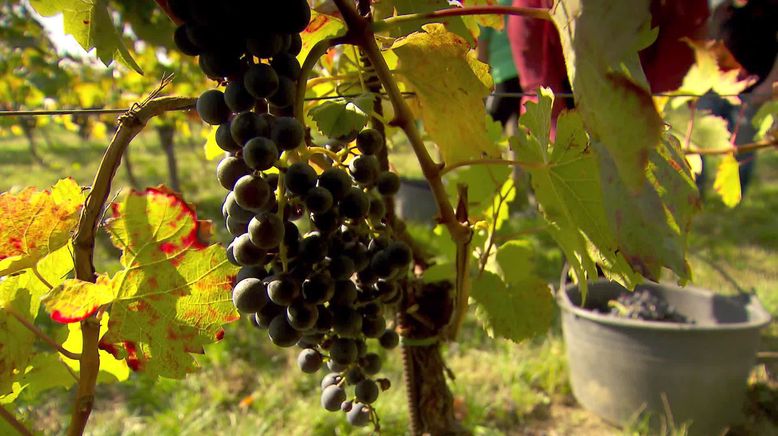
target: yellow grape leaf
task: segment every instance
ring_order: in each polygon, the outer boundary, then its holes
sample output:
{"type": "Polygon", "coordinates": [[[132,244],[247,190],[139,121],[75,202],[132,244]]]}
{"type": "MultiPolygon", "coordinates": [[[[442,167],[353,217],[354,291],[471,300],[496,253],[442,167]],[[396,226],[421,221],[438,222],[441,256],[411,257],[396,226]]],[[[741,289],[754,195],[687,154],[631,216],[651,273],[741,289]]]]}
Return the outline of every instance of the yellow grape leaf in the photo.
{"type": "Polygon", "coordinates": [[[39,191],[34,188],[27,188],[17,194],[6,193],[0,194],[0,276],[7,275],[35,265],[41,258],[67,244],[77,224],[78,217],[85,198],[79,185],[73,179],[62,179],[48,191],[39,191]]]}
{"type": "MultiPolygon", "coordinates": [[[[41,298],[49,289],[31,270],[27,269],[15,275],[6,278],[0,282],[0,395],[9,394],[13,381],[23,374],[34,352],[35,335],[25,327],[14,317],[7,312],[8,307],[24,318],[29,322],[33,323],[39,311],[41,298]]],[[[65,246],[43,258],[37,263],[36,267],[45,281],[56,287],[73,267],[70,246],[65,246]]]]}
{"type": "Polygon", "coordinates": [[[500,148],[489,136],[484,100],[490,91],[492,84],[487,65],[478,61],[463,38],[446,30],[442,24],[423,25],[423,31],[414,33],[397,41],[392,47],[399,60],[398,69],[416,95],[425,129],[439,148],[444,161],[450,164],[469,159],[500,156],[500,148]]]}
{"type": "Polygon", "coordinates": [[[95,313],[99,307],[112,302],[115,298],[109,278],[104,275],[99,275],[95,283],[87,282],[75,279],[68,280],[51,290],[42,300],[46,311],[50,313],[53,320],[62,323],[74,323],[85,319],[95,313]]]}
{"type": "Polygon", "coordinates": [[[231,302],[231,289],[237,269],[227,261],[224,248],[218,245],[206,245],[204,241],[210,236],[210,224],[198,220],[193,208],[169,189],[161,188],[150,188],[143,192],[131,191],[111,207],[112,218],[106,227],[115,246],[122,250],[121,263],[124,268],[111,279],[112,291],[116,298],[111,304],[108,330],[101,340],[101,347],[116,356],[124,358],[131,369],[145,372],[153,377],[158,376],[181,378],[196,368],[196,363],[190,353],[202,353],[204,345],[221,339],[224,332],[222,325],[238,319],[238,314],[231,302]]]}
{"type": "Polygon", "coordinates": [[[558,0],[551,11],[553,20],[560,34],[568,75],[577,105],[592,140],[602,143],[612,156],[618,170],[618,174],[633,192],[642,188],[650,152],[661,143],[662,121],[654,105],[645,76],[640,66],[638,52],[649,39],[650,25],[649,0],[620,1],[600,0],[558,0]]]}
{"type": "Polygon", "coordinates": [[[208,132],[206,138],[206,142],[204,146],[204,151],[206,159],[210,161],[224,156],[225,152],[224,150],[220,148],[216,142],[216,132],[219,126],[212,126],[208,132]]]}
{"type": "Polygon", "coordinates": [[[715,191],[719,194],[724,204],[728,207],[732,208],[738,205],[741,199],[741,187],[739,171],[739,163],[733,155],[729,154],[721,158],[717,168],[716,175],[713,186],[715,191]]]}
{"type": "MultiPolygon", "coordinates": [[[[98,375],[98,383],[105,383],[120,382],[129,378],[130,372],[130,368],[125,360],[119,359],[102,348],[99,352],[100,358],[100,371],[98,375]]],[[[81,323],[72,323],[67,325],[68,331],[68,335],[66,339],[62,344],[64,348],[72,352],[81,353],[83,349],[83,340],[81,327],[81,323]]],[[[60,360],[69,367],[76,373],[80,372],[80,366],[79,361],[68,359],[63,356],[59,355],[60,360]]],[[[109,318],[109,314],[103,314],[100,327],[100,336],[104,335],[107,331],[109,318]]]]}
{"type": "Polygon", "coordinates": [[[296,57],[302,65],[308,54],[315,44],[322,40],[344,33],[346,29],[345,24],[340,18],[325,14],[320,13],[316,11],[312,11],[311,20],[306,28],[301,34],[303,44],[300,52],[296,57]]]}
{"type": "MultiPolygon", "coordinates": [[[[720,95],[734,95],[740,93],[754,82],[753,79],[739,80],[741,71],[738,67],[724,72],[719,63],[717,53],[724,49],[719,43],[709,42],[698,42],[687,40],[687,42],[694,51],[695,55],[695,63],[687,73],[680,88],[673,94],[689,94],[702,95],[711,90],[720,95]]],[[[683,96],[678,98],[671,99],[671,103],[676,107],[692,98],[683,96]]]]}

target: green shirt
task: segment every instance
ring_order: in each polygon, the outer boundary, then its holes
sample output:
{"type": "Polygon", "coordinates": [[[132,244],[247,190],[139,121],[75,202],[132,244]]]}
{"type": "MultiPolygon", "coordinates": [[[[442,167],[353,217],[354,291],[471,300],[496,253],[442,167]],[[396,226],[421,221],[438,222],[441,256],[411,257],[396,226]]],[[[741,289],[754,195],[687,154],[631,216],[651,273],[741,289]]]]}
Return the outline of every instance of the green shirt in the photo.
{"type": "MultiPolygon", "coordinates": [[[[488,44],[489,60],[492,75],[495,83],[500,83],[519,76],[518,75],[514,62],[507,33],[507,17],[506,15],[503,31],[497,31],[490,27],[482,28],[481,40],[488,44]]],[[[509,6],[512,4],[512,0],[499,0],[500,5],[509,6]]]]}

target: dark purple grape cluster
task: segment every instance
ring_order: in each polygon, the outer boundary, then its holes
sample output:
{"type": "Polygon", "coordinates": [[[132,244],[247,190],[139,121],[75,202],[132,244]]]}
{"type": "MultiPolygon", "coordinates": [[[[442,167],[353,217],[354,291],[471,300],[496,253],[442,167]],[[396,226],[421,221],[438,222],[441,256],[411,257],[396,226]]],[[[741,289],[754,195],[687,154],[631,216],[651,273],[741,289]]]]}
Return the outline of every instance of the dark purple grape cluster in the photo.
{"type": "Polygon", "coordinates": [[[680,323],[694,323],[685,316],[677,311],[674,306],[670,305],[665,299],[646,288],[640,288],[630,292],[622,292],[615,301],[609,303],[610,308],[610,314],[616,316],[623,318],[651,321],[671,322],[680,323]]]}
{"type": "Polygon", "coordinates": [[[318,171],[307,161],[304,126],[295,118],[279,115],[294,103],[296,84],[301,72],[296,56],[301,51],[300,33],[310,20],[310,9],[306,0],[252,2],[240,1],[170,0],[171,9],[184,23],[176,31],[175,42],[184,54],[197,55],[203,72],[227,88],[207,90],[197,99],[197,112],[206,123],[217,125],[216,142],[227,154],[217,166],[217,181],[228,191],[222,209],[226,227],[234,239],[227,248],[227,259],[239,267],[232,296],[236,308],[243,313],[279,347],[299,346],[298,366],[305,373],[315,373],[325,366],[329,372],[322,381],[321,405],[327,410],[345,412],[348,422],[360,427],[374,421],[373,405],[381,391],[389,388],[389,380],[376,378],[381,369],[380,355],[369,351],[368,340],[373,339],[386,350],[398,346],[399,336],[386,322],[387,309],[401,299],[401,283],[407,278],[413,258],[411,249],[403,242],[395,239],[387,223],[386,198],[398,193],[399,179],[396,174],[382,170],[376,154],[385,147],[385,138],[376,129],[364,129],[340,141],[353,157],[318,171]],[[353,395],[347,395],[347,387],[353,387],[353,395]]]}

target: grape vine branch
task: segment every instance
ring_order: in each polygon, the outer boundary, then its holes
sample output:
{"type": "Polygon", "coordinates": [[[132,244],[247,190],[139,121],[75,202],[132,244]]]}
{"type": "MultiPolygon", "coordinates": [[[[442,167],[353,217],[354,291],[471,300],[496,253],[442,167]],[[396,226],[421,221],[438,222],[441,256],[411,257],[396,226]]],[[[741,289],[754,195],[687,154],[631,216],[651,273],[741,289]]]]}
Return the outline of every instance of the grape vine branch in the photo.
{"type": "MultiPolygon", "coordinates": [[[[149,120],[166,112],[194,106],[195,99],[182,97],[156,97],[167,82],[165,82],[144,101],[119,118],[118,128],[101,161],[79,221],[77,232],[74,239],[75,273],[76,279],[94,283],[96,279],[93,260],[96,234],[100,219],[112,188],[113,179],[120,164],[122,156],[134,137],[141,132],[149,120]]],[[[99,311],[97,316],[89,318],[81,322],[83,342],[83,350],[80,357],[80,373],[74,408],[68,433],[72,436],[83,434],[94,403],[95,388],[100,365],[98,347],[100,326],[99,311]]]]}

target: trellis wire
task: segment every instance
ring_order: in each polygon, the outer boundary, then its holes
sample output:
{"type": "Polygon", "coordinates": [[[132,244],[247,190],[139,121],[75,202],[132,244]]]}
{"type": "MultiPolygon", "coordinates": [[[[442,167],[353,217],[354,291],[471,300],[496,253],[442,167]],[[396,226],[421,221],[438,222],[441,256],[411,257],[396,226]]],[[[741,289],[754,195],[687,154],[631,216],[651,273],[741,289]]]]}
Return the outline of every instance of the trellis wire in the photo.
{"type": "MultiPolygon", "coordinates": [[[[69,115],[93,115],[120,114],[128,112],[129,109],[96,109],[75,109],[41,110],[5,111],[0,111],[0,117],[9,117],[14,116],[18,117],[29,116],[46,116],[69,115]]],[[[534,97],[538,96],[538,93],[516,92],[494,92],[489,94],[490,97],[506,97],[511,98],[534,97]]],[[[655,93],[651,96],[658,97],[685,98],[700,98],[705,95],[687,93],[655,93]]],[[[348,94],[344,95],[315,97],[306,98],[305,101],[321,101],[360,97],[361,94],[348,94]]],[[[573,98],[573,93],[555,93],[554,96],[561,98],[573,98]]],[[[719,97],[740,97],[740,94],[727,94],[723,95],[715,94],[719,97]]],[[[415,93],[411,92],[404,92],[403,95],[407,97],[415,97],[415,93]]],[[[180,109],[178,110],[190,110],[194,108],[194,104],[193,106],[180,109]]]]}

